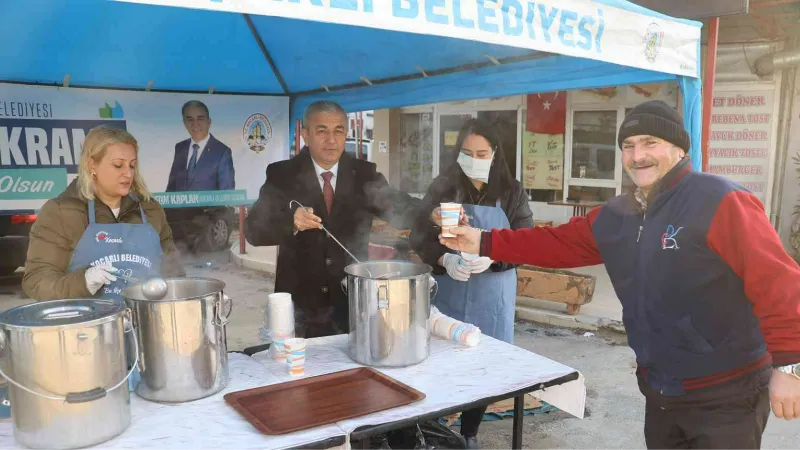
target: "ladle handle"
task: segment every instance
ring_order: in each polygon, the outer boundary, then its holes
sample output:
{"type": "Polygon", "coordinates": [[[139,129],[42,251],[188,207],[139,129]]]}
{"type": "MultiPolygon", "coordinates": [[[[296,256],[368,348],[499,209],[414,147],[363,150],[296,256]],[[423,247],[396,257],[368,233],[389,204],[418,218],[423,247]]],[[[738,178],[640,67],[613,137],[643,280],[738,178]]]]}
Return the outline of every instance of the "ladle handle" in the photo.
{"type": "MultiPolygon", "coordinates": [[[[358,263],[361,264],[361,261],[352,254],[335,236],[326,229],[324,225],[320,224],[320,226],[324,232],[338,244],[350,257],[358,263]]],[[[289,208],[291,209],[293,203],[295,203],[300,207],[305,208],[301,203],[295,200],[291,200],[289,203],[289,208]]]]}

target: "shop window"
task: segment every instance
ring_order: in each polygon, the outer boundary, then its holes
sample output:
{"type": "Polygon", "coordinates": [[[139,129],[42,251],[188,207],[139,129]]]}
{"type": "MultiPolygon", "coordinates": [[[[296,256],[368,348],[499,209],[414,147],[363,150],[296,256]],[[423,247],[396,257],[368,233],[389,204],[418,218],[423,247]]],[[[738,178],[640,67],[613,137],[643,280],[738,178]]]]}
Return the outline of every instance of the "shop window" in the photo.
{"type": "Polygon", "coordinates": [[[568,184],[567,200],[596,201],[606,201],[620,192],[620,187],[623,181],[621,155],[616,142],[618,125],[623,116],[622,108],[606,110],[577,110],[572,112],[572,143],[569,151],[567,168],[568,184]]]}
{"type": "Polygon", "coordinates": [[[571,179],[615,180],[615,165],[620,156],[617,150],[616,137],[617,111],[575,111],[573,122],[573,135],[571,173],[571,179]]]}
{"type": "Polygon", "coordinates": [[[392,151],[391,174],[392,180],[396,180],[396,184],[401,191],[412,194],[421,194],[425,193],[433,178],[433,112],[424,113],[405,113],[400,116],[399,136],[397,143],[397,152],[392,151]]]}

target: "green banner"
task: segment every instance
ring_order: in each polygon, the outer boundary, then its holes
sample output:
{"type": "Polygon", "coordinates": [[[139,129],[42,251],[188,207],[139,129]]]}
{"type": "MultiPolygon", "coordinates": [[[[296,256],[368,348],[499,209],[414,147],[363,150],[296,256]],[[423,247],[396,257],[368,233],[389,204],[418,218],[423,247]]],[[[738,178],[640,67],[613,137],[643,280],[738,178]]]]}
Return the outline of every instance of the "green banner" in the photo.
{"type": "Polygon", "coordinates": [[[248,205],[253,202],[248,200],[246,190],[224,190],[222,191],[198,191],[176,192],[160,192],[152,194],[155,199],[165,208],[191,207],[202,206],[225,206],[248,205]]]}
{"type": "Polygon", "coordinates": [[[59,195],[67,186],[67,173],[66,168],[37,168],[35,169],[0,169],[0,200],[27,200],[50,199],[59,195]]]}

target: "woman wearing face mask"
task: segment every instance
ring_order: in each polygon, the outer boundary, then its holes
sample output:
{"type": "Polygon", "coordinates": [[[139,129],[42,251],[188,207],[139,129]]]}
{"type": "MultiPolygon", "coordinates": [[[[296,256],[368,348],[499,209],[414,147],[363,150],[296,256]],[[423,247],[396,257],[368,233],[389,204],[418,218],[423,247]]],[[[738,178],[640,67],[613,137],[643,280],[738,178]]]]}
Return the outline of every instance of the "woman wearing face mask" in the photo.
{"type": "Polygon", "coordinates": [[[185,276],[162,206],[150,197],[138,167],[138,144],[135,138],[123,129],[101,126],[91,130],[84,140],[77,178],[58,197],[45,202],[32,228],[22,287],[30,298],[40,300],[96,297],[118,300],[131,278],[143,280],[153,276],[185,276]]]}
{"type": "MultiPolygon", "coordinates": [[[[425,263],[432,267],[439,286],[433,304],[443,313],[455,319],[476,325],[485,334],[513,344],[517,278],[514,266],[503,263],[496,263],[488,258],[454,253],[439,243],[440,228],[430,222],[439,215],[438,206],[441,202],[462,203],[470,226],[488,230],[495,228],[524,228],[534,226],[526,194],[521,184],[513,178],[505,162],[501,141],[494,125],[479,119],[474,119],[467,122],[459,132],[456,147],[459,151],[457,161],[433,181],[424,200],[420,216],[411,236],[411,245],[425,263]]],[[[466,439],[468,448],[479,448],[476,435],[486,407],[481,407],[462,413],[461,433],[466,439]]]]}

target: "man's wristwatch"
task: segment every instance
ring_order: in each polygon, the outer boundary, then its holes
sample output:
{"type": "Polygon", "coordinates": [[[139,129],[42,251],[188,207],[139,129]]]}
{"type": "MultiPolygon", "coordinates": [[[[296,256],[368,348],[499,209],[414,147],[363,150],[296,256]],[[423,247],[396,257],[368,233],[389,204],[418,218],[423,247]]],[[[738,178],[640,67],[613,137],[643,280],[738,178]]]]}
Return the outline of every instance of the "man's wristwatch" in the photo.
{"type": "Polygon", "coordinates": [[[780,372],[789,374],[794,376],[800,379],[800,363],[795,364],[781,366],[777,366],[774,368],[780,372]]]}

